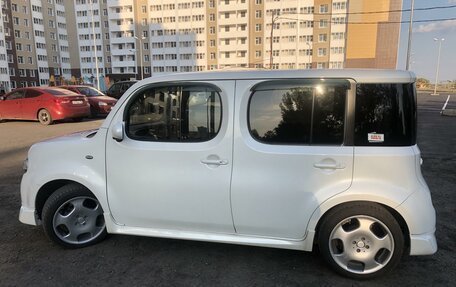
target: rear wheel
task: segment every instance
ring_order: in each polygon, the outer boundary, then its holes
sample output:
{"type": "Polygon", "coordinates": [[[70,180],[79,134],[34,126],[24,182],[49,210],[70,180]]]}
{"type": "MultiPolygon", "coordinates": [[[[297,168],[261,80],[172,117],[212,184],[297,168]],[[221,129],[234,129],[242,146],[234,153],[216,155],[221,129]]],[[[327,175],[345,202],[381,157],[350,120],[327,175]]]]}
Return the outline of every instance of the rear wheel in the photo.
{"type": "Polygon", "coordinates": [[[67,248],[78,248],[88,246],[96,243],[104,239],[107,233],[104,220],[103,209],[98,201],[89,190],[84,187],[77,184],[71,184],[62,187],[52,194],[45,203],[42,213],[44,231],[49,238],[55,242],[67,248]]]}
{"type": "Polygon", "coordinates": [[[44,109],[40,109],[38,113],[38,119],[41,124],[45,125],[49,125],[53,123],[52,117],[48,110],[44,109]]]}
{"type": "Polygon", "coordinates": [[[359,202],[355,202],[336,207],[327,213],[321,224],[318,240],[320,249],[324,258],[333,269],[343,275],[348,277],[360,279],[366,279],[376,277],[394,268],[399,262],[403,254],[404,248],[404,237],[401,229],[398,223],[395,219],[383,206],[373,203],[359,202]]]}

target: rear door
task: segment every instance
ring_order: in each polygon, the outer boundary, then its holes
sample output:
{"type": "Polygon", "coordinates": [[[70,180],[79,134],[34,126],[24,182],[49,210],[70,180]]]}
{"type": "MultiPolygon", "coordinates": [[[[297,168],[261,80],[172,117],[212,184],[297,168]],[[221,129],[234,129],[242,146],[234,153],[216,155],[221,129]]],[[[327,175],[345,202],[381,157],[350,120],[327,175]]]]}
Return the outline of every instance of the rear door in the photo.
{"type": "Polygon", "coordinates": [[[42,92],[39,91],[35,89],[27,89],[25,93],[25,97],[23,101],[22,102],[22,118],[27,119],[37,119],[38,110],[43,107],[42,106],[42,92]]]}
{"type": "Polygon", "coordinates": [[[300,240],[304,238],[307,224],[312,214],[324,200],[333,195],[348,189],[352,181],[353,151],[352,143],[345,139],[347,127],[351,125],[351,119],[345,113],[351,102],[349,95],[353,85],[347,80],[313,80],[304,79],[255,82],[251,80],[236,81],[236,104],[233,169],[231,195],[234,224],[238,233],[242,234],[300,240]]]}

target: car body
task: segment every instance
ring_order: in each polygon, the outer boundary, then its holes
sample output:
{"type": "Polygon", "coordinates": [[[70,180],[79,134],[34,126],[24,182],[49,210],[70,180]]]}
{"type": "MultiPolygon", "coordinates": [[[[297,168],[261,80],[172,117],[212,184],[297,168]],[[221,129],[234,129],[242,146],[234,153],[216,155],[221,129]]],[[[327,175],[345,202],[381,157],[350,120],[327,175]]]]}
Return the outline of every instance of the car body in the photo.
{"type": "Polygon", "coordinates": [[[357,278],[367,278],[377,276],[394,268],[406,250],[411,255],[433,254],[437,249],[435,237],[435,214],[430,193],[420,171],[420,151],[416,144],[416,98],[413,72],[380,70],[306,70],[300,71],[213,72],[170,75],[145,79],[131,87],[119,101],[98,131],[89,131],[34,144],[29,151],[21,184],[22,205],[19,218],[21,222],[34,225],[42,223],[47,234],[56,242],[70,248],[85,246],[97,242],[107,233],[137,235],[231,243],[309,251],[318,246],[327,262],[337,271],[344,275],[357,278]],[[83,226],[90,221],[93,231],[89,234],[83,226]],[[56,158],[55,153],[65,155],[56,158]]]}
{"type": "Polygon", "coordinates": [[[107,95],[116,99],[120,99],[120,98],[130,87],[136,83],[136,81],[120,81],[111,85],[109,89],[106,91],[106,95],[107,95]]]}
{"type": "Polygon", "coordinates": [[[56,120],[73,119],[79,120],[90,115],[90,106],[86,97],[67,90],[54,87],[28,87],[16,89],[2,97],[0,103],[0,119],[38,120],[41,123],[47,125],[56,120]]]}
{"type": "Polygon", "coordinates": [[[60,88],[66,89],[74,92],[78,94],[86,96],[88,100],[90,105],[91,115],[94,117],[98,115],[106,115],[110,112],[112,108],[116,103],[117,99],[107,96],[100,91],[95,88],[89,86],[77,85],[72,85],[68,86],[61,86],[60,88]]]}

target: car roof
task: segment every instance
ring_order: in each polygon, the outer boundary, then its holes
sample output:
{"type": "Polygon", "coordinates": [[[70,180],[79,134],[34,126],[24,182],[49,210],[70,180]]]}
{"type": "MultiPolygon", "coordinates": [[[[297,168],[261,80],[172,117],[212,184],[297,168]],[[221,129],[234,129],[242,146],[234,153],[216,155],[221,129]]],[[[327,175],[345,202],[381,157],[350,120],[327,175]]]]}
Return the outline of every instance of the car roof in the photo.
{"type": "Polygon", "coordinates": [[[128,83],[132,83],[133,84],[139,82],[137,81],[132,81],[128,80],[130,81],[119,81],[112,84],[119,84],[128,83]]]}
{"type": "Polygon", "coordinates": [[[403,83],[414,82],[416,79],[415,74],[409,71],[393,70],[371,69],[308,69],[306,70],[253,70],[231,71],[191,72],[193,73],[176,73],[151,77],[141,81],[142,84],[169,81],[188,81],[211,80],[242,80],[281,79],[316,78],[331,78],[352,79],[360,83],[382,83],[393,82],[398,83],[405,82],[403,83]]]}

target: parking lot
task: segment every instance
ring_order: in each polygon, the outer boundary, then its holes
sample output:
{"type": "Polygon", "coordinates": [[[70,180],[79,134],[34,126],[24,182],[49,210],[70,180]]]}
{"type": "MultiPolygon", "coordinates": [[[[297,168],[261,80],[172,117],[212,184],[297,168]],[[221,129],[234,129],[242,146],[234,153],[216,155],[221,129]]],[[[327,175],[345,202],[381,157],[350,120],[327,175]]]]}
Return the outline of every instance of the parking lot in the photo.
{"type": "MultiPolygon", "coordinates": [[[[20,202],[19,186],[22,172],[21,166],[28,149],[33,143],[44,139],[82,130],[97,128],[103,120],[88,120],[78,123],[66,122],[44,127],[36,122],[0,122],[0,243],[0,286],[48,285],[53,286],[97,285],[164,286],[312,286],[316,285],[361,286],[427,286],[431,285],[452,286],[456,284],[455,266],[456,262],[456,216],[456,117],[440,116],[440,110],[449,95],[431,96],[427,92],[418,95],[418,142],[424,162],[422,168],[424,176],[431,190],[437,214],[437,236],[439,251],[433,256],[405,257],[395,271],[384,277],[366,282],[359,282],[338,276],[327,267],[317,254],[286,250],[200,242],[117,235],[112,235],[100,244],[83,249],[65,250],[48,240],[40,227],[35,227],[22,224],[18,221],[20,202]]],[[[452,96],[448,108],[456,108],[456,96],[452,96]]]]}

